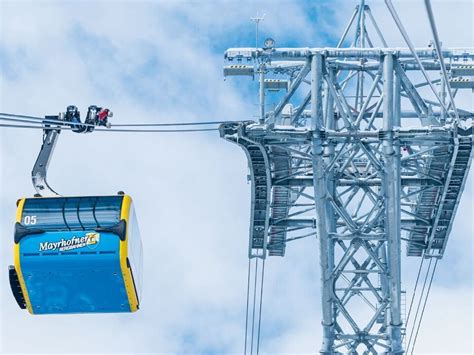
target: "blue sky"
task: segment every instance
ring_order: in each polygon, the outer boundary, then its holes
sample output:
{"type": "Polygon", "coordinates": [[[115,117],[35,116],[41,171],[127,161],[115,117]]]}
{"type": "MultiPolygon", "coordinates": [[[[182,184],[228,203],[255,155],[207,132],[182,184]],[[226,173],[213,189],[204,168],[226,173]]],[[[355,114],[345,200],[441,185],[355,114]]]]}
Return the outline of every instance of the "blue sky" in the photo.
{"type": "MultiPolygon", "coordinates": [[[[240,149],[221,140],[216,132],[193,135],[128,135],[95,133],[85,136],[64,132],[60,138],[50,170],[50,184],[64,195],[112,194],[121,189],[135,198],[145,251],[144,295],[141,311],[132,315],[97,315],[33,317],[19,310],[11,296],[5,272],[0,272],[0,353],[178,353],[211,354],[241,353],[243,345],[250,189],[246,182],[247,163],[240,149]]],[[[274,37],[278,46],[333,46],[355,6],[355,1],[192,1],[115,2],[0,1],[0,112],[37,115],[54,114],[73,103],[84,111],[91,103],[106,106],[114,110],[113,122],[174,122],[212,120],[248,120],[257,113],[256,83],[249,79],[226,79],[222,78],[223,52],[227,47],[254,46],[254,27],[248,17],[265,13],[259,38],[274,37]]],[[[266,353],[314,353],[320,346],[319,274],[316,241],[306,239],[289,246],[286,258],[271,258],[267,264],[263,321],[262,351],[266,353]]],[[[421,353],[472,353],[472,269],[473,196],[471,175],[453,232],[446,257],[440,264],[418,348],[421,353]]],[[[41,131],[0,130],[0,183],[0,270],[5,270],[11,262],[11,239],[16,198],[34,194],[29,175],[41,142],[41,131]]],[[[472,33],[449,26],[454,21],[473,24],[472,0],[434,3],[439,29],[443,41],[450,46],[474,46],[472,33]]],[[[420,17],[422,1],[394,1],[416,45],[425,46],[429,39],[428,26],[420,17]]],[[[371,7],[393,46],[403,45],[380,1],[371,1],[371,7]]],[[[410,258],[404,263],[404,285],[410,291],[418,261],[410,258]]],[[[472,97],[461,98],[465,107],[473,109],[472,97]]]]}

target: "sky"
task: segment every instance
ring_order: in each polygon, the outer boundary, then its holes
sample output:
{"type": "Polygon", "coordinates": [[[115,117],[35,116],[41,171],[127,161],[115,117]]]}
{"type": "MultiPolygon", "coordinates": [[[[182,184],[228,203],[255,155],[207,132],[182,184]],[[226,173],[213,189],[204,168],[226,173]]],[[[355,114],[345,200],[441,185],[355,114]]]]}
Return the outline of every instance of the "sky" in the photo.
{"type": "MultiPolygon", "coordinates": [[[[0,353],[90,353],[221,354],[242,353],[244,333],[250,188],[246,181],[247,165],[245,156],[239,148],[220,139],[218,133],[139,135],[97,132],[87,135],[62,132],[49,171],[49,184],[63,195],[113,194],[122,189],[134,197],[144,245],[144,286],[140,312],[132,314],[32,316],[18,308],[11,294],[6,271],[12,260],[12,234],[16,199],[34,194],[30,173],[41,143],[41,131],[0,129],[0,271],[0,327],[0,353]]],[[[1,1],[0,7],[0,112],[42,116],[63,111],[67,105],[74,104],[83,112],[92,104],[108,107],[114,112],[113,123],[144,122],[178,122],[212,120],[252,120],[257,113],[256,83],[249,79],[224,79],[222,75],[223,53],[227,47],[255,46],[255,29],[249,17],[264,14],[259,38],[273,37],[278,46],[321,47],[335,45],[357,1],[101,1],[1,1]]],[[[271,354],[315,353],[321,342],[319,277],[317,241],[307,238],[288,246],[285,258],[269,258],[266,271],[261,352],[271,354]]],[[[473,182],[471,173],[458,212],[445,257],[439,264],[417,346],[417,354],[472,354],[473,310],[473,182]]],[[[474,46],[474,1],[447,1],[432,1],[439,32],[444,46],[474,46]]],[[[424,47],[431,38],[422,0],[393,1],[415,45],[424,47]]],[[[403,46],[402,41],[381,1],[367,1],[392,46],[403,46]]],[[[403,258],[403,286],[411,292],[419,259],[403,258]]],[[[465,108],[474,109],[472,95],[460,98],[465,108]]]]}

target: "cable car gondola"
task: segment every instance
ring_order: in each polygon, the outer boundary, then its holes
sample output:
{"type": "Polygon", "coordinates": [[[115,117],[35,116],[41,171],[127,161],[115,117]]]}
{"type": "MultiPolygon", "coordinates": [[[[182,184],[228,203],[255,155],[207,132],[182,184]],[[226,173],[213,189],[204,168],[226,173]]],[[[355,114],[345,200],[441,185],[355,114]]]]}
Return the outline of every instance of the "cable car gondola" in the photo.
{"type": "MultiPolygon", "coordinates": [[[[14,231],[14,265],[9,267],[10,284],[15,298],[20,308],[27,309],[32,314],[131,312],[138,311],[140,298],[142,246],[136,217],[131,197],[123,193],[113,196],[65,197],[57,195],[46,182],[47,167],[61,127],[46,128],[42,146],[32,173],[33,183],[38,193],[32,198],[23,198],[18,201],[16,220],[14,231]]],[[[79,113],[74,106],[70,106],[64,116],[66,122],[72,122],[73,131],[80,133],[91,132],[96,125],[108,125],[107,117],[96,120],[102,109],[91,105],[85,124],[80,123],[79,113]],[[74,114],[74,120],[69,118],[74,114]]],[[[62,116],[46,116],[51,123],[62,116]]]]}

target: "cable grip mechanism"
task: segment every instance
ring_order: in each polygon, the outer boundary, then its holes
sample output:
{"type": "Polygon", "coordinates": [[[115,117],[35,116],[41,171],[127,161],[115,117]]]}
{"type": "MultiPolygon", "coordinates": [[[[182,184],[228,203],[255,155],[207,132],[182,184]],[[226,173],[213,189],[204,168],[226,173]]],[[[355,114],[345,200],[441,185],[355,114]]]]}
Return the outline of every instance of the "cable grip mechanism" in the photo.
{"type": "Polygon", "coordinates": [[[84,124],[81,122],[80,113],[76,106],[71,105],[67,107],[66,112],[62,112],[55,116],[45,116],[43,122],[44,126],[43,135],[43,141],[36,161],[33,167],[32,174],[32,182],[36,192],[35,197],[54,196],[60,195],[52,189],[47,182],[47,170],[59,135],[63,126],[71,127],[71,130],[76,133],[90,133],[98,126],[111,127],[108,118],[114,115],[109,109],[100,107],[93,105],[89,106],[84,124]],[[63,125],[60,121],[64,121],[63,125]]]}

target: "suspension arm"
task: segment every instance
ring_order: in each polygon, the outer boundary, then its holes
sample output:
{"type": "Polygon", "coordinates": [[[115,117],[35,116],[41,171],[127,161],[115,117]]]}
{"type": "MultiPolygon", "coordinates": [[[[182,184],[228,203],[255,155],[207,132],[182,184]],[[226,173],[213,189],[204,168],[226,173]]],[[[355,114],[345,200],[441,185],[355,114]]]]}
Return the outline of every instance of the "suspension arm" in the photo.
{"type": "MultiPolygon", "coordinates": [[[[41,148],[36,161],[33,167],[32,174],[32,182],[38,196],[56,196],[60,195],[52,189],[47,182],[47,170],[59,135],[61,131],[61,128],[57,127],[55,128],[51,128],[45,129],[41,148]]],[[[46,116],[46,119],[50,118],[57,119],[57,116],[46,116]]]]}

